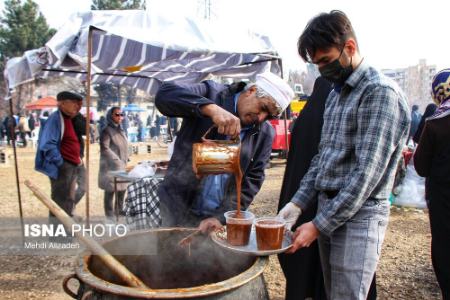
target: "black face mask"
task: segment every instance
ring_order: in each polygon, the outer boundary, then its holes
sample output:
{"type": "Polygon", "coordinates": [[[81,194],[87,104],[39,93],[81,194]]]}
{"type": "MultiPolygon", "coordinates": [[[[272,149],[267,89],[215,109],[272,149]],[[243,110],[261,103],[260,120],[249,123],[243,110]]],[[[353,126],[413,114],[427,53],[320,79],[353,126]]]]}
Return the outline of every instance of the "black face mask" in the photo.
{"type": "Polygon", "coordinates": [[[352,57],[349,66],[345,67],[343,67],[339,61],[343,51],[341,51],[341,53],[339,57],[335,60],[322,67],[319,68],[319,71],[322,76],[333,83],[340,85],[343,85],[347,79],[351,74],[353,72],[352,63],[352,57]]]}

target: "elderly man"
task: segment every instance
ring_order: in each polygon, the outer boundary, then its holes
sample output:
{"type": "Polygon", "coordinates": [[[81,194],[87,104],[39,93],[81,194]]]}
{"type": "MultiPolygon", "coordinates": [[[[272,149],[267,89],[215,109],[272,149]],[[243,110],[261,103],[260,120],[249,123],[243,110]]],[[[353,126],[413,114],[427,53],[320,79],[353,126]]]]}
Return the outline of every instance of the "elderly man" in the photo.
{"type": "MultiPolygon", "coordinates": [[[[45,174],[50,178],[51,186],[51,198],[67,213],[72,217],[75,206],[81,199],[85,192],[84,188],[85,170],[82,159],[84,147],[82,136],[85,132],[85,119],[79,112],[82,105],[82,96],[72,92],[64,91],[57,94],[58,109],[48,117],[44,127],[40,130],[38,146],[35,161],[35,169],[45,174]]],[[[58,224],[51,213],[49,217],[51,223],[58,224]]]]}
{"type": "Polygon", "coordinates": [[[208,81],[187,86],[181,86],[165,82],[158,91],[155,101],[157,108],[166,116],[183,118],[183,123],[178,133],[168,172],[158,190],[164,226],[198,226],[204,232],[220,227],[224,220],[224,212],[236,209],[236,190],[235,181],[231,174],[211,175],[198,180],[192,169],[192,143],[200,142],[203,134],[214,124],[217,128],[207,137],[220,140],[240,136],[241,142],[240,162],[243,175],[241,201],[243,210],[247,209],[264,181],[264,171],[270,157],[274,132],[272,127],[266,120],[277,117],[288,106],[294,95],[292,89],[279,77],[271,73],[264,73],[256,76],[256,82],[249,84],[242,82],[226,85],[208,81]]]}
{"type": "Polygon", "coordinates": [[[324,120],[318,154],[313,158],[309,170],[303,178],[297,191],[289,203],[280,211],[280,215],[292,222],[296,220],[300,213],[313,204],[314,198],[318,195],[318,210],[313,220],[298,227],[295,232],[291,253],[302,247],[308,247],[317,237],[324,276],[325,288],[329,299],[366,299],[373,276],[378,262],[389,214],[389,197],[393,182],[398,161],[408,134],[410,119],[407,103],[405,97],[397,85],[384,76],[377,70],[364,63],[351,22],[343,12],[334,11],[318,15],[309,22],[299,39],[298,46],[299,53],[303,59],[317,65],[322,76],[335,84],[327,99],[324,115],[324,120]]]}

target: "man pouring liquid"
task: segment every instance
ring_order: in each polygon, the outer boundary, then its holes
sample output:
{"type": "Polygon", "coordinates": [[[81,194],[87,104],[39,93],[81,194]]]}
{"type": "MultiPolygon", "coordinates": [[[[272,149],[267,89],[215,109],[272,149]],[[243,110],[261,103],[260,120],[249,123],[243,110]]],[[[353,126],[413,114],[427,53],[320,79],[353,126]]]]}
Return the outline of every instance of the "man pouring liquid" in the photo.
{"type": "Polygon", "coordinates": [[[198,226],[203,233],[221,227],[224,222],[224,212],[237,209],[235,178],[230,174],[209,175],[202,178],[197,178],[192,168],[192,145],[201,141],[202,136],[211,126],[216,125],[207,137],[216,140],[223,140],[241,137],[240,164],[243,177],[241,183],[242,190],[241,197],[242,210],[246,210],[261,187],[265,177],[264,171],[270,157],[274,130],[267,120],[279,117],[294,96],[292,89],[279,77],[271,73],[258,74],[254,83],[239,82],[228,85],[208,80],[197,84],[185,85],[178,85],[171,83],[163,83],[156,96],[155,102],[158,110],[166,116],[182,118],[183,122],[175,143],[174,151],[165,178],[157,191],[161,202],[161,212],[164,226],[198,226]]]}

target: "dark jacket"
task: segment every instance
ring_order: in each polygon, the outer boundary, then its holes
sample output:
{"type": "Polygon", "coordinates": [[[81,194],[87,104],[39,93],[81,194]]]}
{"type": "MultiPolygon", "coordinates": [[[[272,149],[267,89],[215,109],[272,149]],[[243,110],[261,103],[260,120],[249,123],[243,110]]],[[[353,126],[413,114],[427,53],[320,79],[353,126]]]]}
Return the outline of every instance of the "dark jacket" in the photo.
{"type": "MultiPolygon", "coordinates": [[[[181,222],[192,206],[197,194],[200,190],[200,181],[195,175],[192,168],[192,143],[201,142],[201,137],[213,124],[210,118],[202,116],[199,109],[202,105],[214,103],[234,114],[234,95],[244,89],[245,83],[241,83],[230,85],[219,84],[212,81],[206,81],[201,83],[188,86],[180,86],[170,83],[164,83],[160,88],[155,99],[155,103],[159,111],[168,117],[182,117],[183,121],[175,143],[174,152],[170,162],[167,174],[159,188],[158,193],[162,203],[167,206],[176,223],[181,222]]],[[[240,161],[243,174],[241,201],[243,209],[247,209],[254,197],[260,189],[265,177],[264,171],[270,157],[274,132],[273,128],[267,121],[259,125],[256,125],[248,131],[241,142],[241,154],[240,161]]],[[[231,175],[226,187],[224,200],[213,216],[224,222],[223,212],[236,209],[236,192],[234,179],[231,175]]],[[[226,137],[214,131],[207,138],[222,140],[226,137]]]]}
{"type": "Polygon", "coordinates": [[[34,116],[31,115],[28,120],[28,126],[31,132],[32,131],[35,129],[35,125],[36,121],[34,117],[34,116]]]}
{"type": "Polygon", "coordinates": [[[416,131],[413,137],[413,140],[416,144],[419,143],[420,137],[422,133],[425,123],[426,119],[431,116],[433,115],[437,108],[437,105],[433,103],[429,103],[431,104],[428,104],[423,115],[422,116],[416,131]]]}
{"type": "MultiPolygon", "coordinates": [[[[291,199],[299,188],[301,180],[308,170],[312,159],[318,150],[323,122],[323,115],[325,108],[326,99],[331,89],[331,84],[320,76],[315,82],[313,91],[306,104],[293,126],[291,134],[291,141],[280,197],[278,209],[283,208],[291,199]]],[[[294,299],[304,299],[310,297],[318,300],[326,298],[317,242],[313,242],[308,248],[304,248],[292,254],[281,254],[278,256],[281,267],[286,278],[286,290],[285,297],[287,300],[294,299]]],[[[293,230],[302,224],[310,221],[315,217],[317,209],[317,202],[302,213],[293,228],[293,230]]]]}
{"type": "Polygon", "coordinates": [[[426,189],[426,195],[429,212],[431,235],[431,255],[433,266],[442,294],[442,299],[450,299],[450,259],[449,255],[450,243],[450,146],[450,115],[439,118],[426,120],[425,125],[418,146],[414,155],[414,165],[417,172],[420,176],[426,177],[425,185],[426,189]]]}
{"type": "Polygon", "coordinates": [[[417,172],[420,176],[427,177],[431,180],[441,184],[449,189],[450,185],[450,131],[448,130],[450,127],[450,116],[446,116],[438,119],[430,119],[425,121],[425,125],[417,148],[414,155],[414,165],[417,172]]]}
{"type": "Polygon", "coordinates": [[[3,120],[3,124],[6,132],[6,136],[12,138],[14,132],[17,124],[16,119],[12,116],[5,116],[7,117],[3,120]]]}

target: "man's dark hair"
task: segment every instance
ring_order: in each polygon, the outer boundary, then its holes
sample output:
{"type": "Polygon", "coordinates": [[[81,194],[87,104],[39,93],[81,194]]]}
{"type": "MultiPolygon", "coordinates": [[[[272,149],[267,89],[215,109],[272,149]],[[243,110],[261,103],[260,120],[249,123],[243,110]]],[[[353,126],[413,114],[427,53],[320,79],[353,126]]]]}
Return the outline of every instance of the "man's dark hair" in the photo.
{"type": "Polygon", "coordinates": [[[357,39],[350,21],[343,11],[334,10],[329,13],[322,13],[310,20],[298,40],[298,52],[304,61],[311,62],[311,59],[314,57],[317,50],[327,50],[333,47],[336,47],[341,50],[348,38],[357,39]]]}

